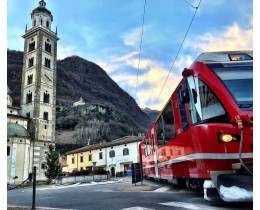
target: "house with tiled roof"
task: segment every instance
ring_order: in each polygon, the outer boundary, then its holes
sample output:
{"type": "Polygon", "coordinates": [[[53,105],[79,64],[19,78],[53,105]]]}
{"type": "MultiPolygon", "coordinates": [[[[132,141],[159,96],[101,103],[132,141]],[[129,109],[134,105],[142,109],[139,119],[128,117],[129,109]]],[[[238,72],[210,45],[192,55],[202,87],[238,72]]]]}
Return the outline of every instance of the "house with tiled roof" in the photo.
{"type": "Polygon", "coordinates": [[[122,138],[117,139],[110,142],[105,142],[97,144],[90,145],[67,152],[65,155],[67,157],[66,172],[71,172],[74,170],[81,171],[79,170],[84,170],[101,168],[109,172],[111,176],[115,176],[119,172],[125,173],[126,171],[131,169],[131,164],[139,162],[139,145],[143,137],[142,134],[138,136],[126,136],[122,138]]]}

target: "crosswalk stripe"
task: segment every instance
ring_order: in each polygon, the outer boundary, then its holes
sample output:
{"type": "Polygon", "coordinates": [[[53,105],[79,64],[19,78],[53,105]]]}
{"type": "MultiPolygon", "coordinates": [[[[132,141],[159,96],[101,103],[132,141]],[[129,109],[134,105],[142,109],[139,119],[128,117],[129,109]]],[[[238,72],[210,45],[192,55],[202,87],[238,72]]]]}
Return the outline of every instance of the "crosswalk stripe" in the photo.
{"type": "Polygon", "coordinates": [[[164,187],[162,187],[155,190],[152,192],[164,192],[170,189],[170,187],[166,186],[164,187]]]}
{"type": "Polygon", "coordinates": [[[169,202],[165,203],[160,203],[158,204],[170,206],[179,207],[192,210],[210,210],[208,209],[213,210],[223,210],[223,208],[221,207],[210,207],[206,205],[196,204],[187,203],[183,202],[169,202]]]}
{"type": "Polygon", "coordinates": [[[121,209],[122,210],[156,210],[154,209],[147,208],[136,206],[138,207],[133,207],[121,209]]]}

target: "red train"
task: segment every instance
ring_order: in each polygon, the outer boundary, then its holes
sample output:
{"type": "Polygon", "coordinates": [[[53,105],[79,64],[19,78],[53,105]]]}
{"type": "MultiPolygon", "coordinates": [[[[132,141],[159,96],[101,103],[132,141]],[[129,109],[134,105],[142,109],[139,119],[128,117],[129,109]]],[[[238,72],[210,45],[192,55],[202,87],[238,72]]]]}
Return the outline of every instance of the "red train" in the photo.
{"type": "Polygon", "coordinates": [[[204,189],[204,198],[211,201],[214,197],[214,191],[217,192],[217,196],[227,202],[246,201],[253,201],[253,51],[231,51],[229,52],[218,52],[202,53],[188,69],[185,68],[182,73],[182,79],[166,104],[146,134],[139,147],[143,176],[149,178],[162,179],[170,181],[189,188],[200,189],[204,189]]]}

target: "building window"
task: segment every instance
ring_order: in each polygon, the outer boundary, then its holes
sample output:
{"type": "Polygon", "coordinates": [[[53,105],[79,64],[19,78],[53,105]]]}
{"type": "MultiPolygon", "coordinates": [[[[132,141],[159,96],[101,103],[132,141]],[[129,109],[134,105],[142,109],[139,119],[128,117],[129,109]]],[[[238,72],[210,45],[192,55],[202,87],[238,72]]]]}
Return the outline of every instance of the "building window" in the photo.
{"type": "Polygon", "coordinates": [[[27,61],[29,61],[28,64],[28,68],[32,67],[34,64],[34,57],[31,58],[27,61]]]}
{"type": "Polygon", "coordinates": [[[75,157],[72,157],[72,159],[71,163],[74,164],[75,162],[75,157]]]}
{"type": "Polygon", "coordinates": [[[10,156],[10,146],[7,146],[7,156],[10,156]]]}
{"type": "Polygon", "coordinates": [[[50,68],[50,61],[51,63],[50,59],[46,58],[45,59],[45,67],[50,68]]]}
{"type": "Polygon", "coordinates": [[[115,157],[115,151],[113,150],[112,149],[109,153],[109,157],[112,157],[110,158],[115,157]]]}
{"type": "Polygon", "coordinates": [[[43,100],[44,98],[43,102],[44,100],[44,103],[49,103],[49,100],[50,96],[47,91],[44,93],[43,100]]]}
{"type": "Polygon", "coordinates": [[[124,155],[129,155],[129,149],[128,148],[124,148],[123,151],[123,155],[126,156],[124,155]]]}
{"type": "Polygon", "coordinates": [[[48,120],[48,112],[44,112],[43,114],[43,118],[44,120],[48,120]]]}
{"type": "Polygon", "coordinates": [[[44,128],[47,129],[47,125],[44,125],[44,128]]]}
{"type": "Polygon", "coordinates": [[[47,168],[47,164],[46,163],[42,163],[41,165],[41,169],[44,170],[48,169],[47,168]]]}
{"type": "Polygon", "coordinates": [[[49,28],[49,21],[46,21],[46,27],[49,28]]]}
{"type": "Polygon", "coordinates": [[[26,96],[26,103],[31,103],[32,101],[32,94],[29,90],[29,92],[26,96]]]}
{"type": "Polygon", "coordinates": [[[34,41],[30,43],[29,44],[29,52],[33,51],[34,49],[35,51],[35,41],[34,41]]]}
{"type": "Polygon", "coordinates": [[[33,74],[32,74],[28,76],[27,79],[27,85],[32,84],[33,80],[33,74]]]}
{"type": "Polygon", "coordinates": [[[83,156],[80,156],[80,162],[83,162],[84,160],[83,156]]]}
{"type": "Polygon", "coordinates": [[[46,42],[45,43],[45,51],[49,52],[50,54],[51,52],[51,44],[46,42]]]}
{"type": "Polygon", "coordinates": [[[92,161],[92,154],[89,154],[89,161],[92,161]]]}
{"type": "Polygon", "coordinates": [[[99,159],[103,159],[103,153],[101,151],[99,154],[99,159]]]}
{"type": "Polygon", "coordinates": [[[34,26],[36,26],[36,20],[34,20],[34,26]]]}

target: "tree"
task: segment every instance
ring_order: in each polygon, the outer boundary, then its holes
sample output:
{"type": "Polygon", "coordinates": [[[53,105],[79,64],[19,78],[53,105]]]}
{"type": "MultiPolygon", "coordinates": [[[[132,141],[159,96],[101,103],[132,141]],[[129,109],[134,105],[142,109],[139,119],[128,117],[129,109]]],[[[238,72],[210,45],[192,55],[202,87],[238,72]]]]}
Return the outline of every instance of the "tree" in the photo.
{"type": "Polygon", "coordinates": [[[60,163],[59,159],[59,155],[55,150],[55,146],[51,144],[49,145],[48,146],[48,152],[46,156],[47,166],[47,171],[45,171],[45,175],[50,183],[51,179],[59,175],[62,171],[61,163],[60,163]]]}

